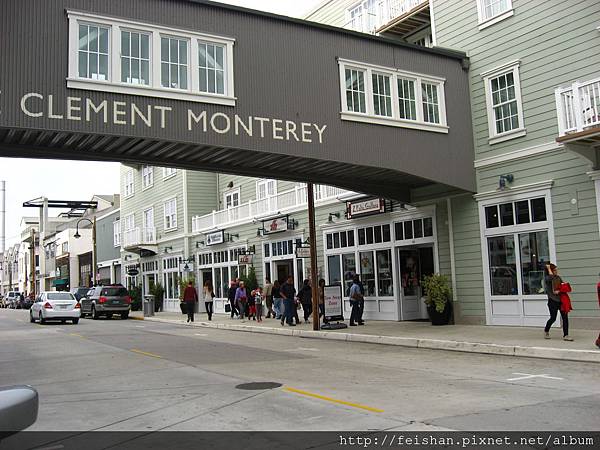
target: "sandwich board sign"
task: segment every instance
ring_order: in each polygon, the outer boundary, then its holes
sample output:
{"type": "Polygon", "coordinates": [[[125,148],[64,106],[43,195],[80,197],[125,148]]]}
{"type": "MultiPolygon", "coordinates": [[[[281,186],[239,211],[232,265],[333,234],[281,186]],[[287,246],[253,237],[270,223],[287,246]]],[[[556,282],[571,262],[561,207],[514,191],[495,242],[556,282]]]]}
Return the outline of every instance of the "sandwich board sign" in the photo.
{"type": "Polygon", "coordinates": [[[343,307],[342,286],[338,285],[331,285],[329,286],[324,286],[324,316],[327,322],[320,328],[325,329],[347,328],[347,325],[342,323],[331,324],[332,321],[344,321],[343,312],[343,307]]]}

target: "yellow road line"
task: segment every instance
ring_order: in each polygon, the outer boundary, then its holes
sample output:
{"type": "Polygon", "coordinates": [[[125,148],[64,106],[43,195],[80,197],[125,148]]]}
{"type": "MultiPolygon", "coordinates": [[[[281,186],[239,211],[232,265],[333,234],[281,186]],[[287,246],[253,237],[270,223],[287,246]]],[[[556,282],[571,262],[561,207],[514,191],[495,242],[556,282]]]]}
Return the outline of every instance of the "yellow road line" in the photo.
{"type": "Polygon", "coordinates": [[[86,339],[86,337],[82,335],[75,333],[69,333],[69,335],[79,337],[85,339],[86,339]]]}
{"type": "Polygon", "coordinates": [[[162,358],[161,356],[151,353],[142,351],[137,349],[131,349],[130,351],[140,354],[152,357],[158,358],[162,358]]]}
{"type": "Polygon", "coordinates": [[[384,412],[383,410],[367,406],[335,399],[328,397],[289,387],[284,387],[284,390],[306,396],[311,397],[330,402],[344,405],[365,410],[380,413],[384,412]]]}

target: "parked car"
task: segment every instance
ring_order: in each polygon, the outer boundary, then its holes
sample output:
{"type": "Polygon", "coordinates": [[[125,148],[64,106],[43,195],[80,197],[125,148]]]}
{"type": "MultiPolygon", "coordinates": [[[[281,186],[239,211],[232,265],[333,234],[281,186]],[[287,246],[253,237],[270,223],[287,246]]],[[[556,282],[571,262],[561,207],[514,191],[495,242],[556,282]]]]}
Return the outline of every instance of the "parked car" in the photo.
{"type": "Polygon", "coordinates": [[[16,309],[17,307],[18,301],[20,298],[20,292],[16,291],[9,291],[6,298],[6,306],[7,308],[16,309]]]}
{"type": "Polygon", "coordinates": [[[80,287],[76,287],[71,289],[70,291],[75,297],[78,301],[80,301],[82,297],[86,295],[87,293],[91,288],[82,286],[80,287]]]}
{"type": "Polygon", "coordinates": [[[97,319],[101,316],[111,317],[115,314],[119,314],[122,319],[127,319],[130,311],[131,299],[127,290],[123,285],[115,284],[116,285],[97,286],[89,290],[80,300],[81,306],[81,312],[82,316],[89,315],[92,319],[97,319]]]}
{"type": "Polygon", "coordinates": [[[73,324],[78,324],[81,313],[80,304],[70,292],[42,292],[37,298],[30,310],[30,322],[34,323],[37,319],[42,324],[49,320],[58,320],[64,323],[68,320],[71,320],[73,324]]]}
{"type": "Polygon", "coordinates": [[[33,304],[34,304],[34,299],[30,296],[26,296],[28,297],[23,297],[23,299],[18,300],[18,304],[17,309],[30,309],[33,304]]]}

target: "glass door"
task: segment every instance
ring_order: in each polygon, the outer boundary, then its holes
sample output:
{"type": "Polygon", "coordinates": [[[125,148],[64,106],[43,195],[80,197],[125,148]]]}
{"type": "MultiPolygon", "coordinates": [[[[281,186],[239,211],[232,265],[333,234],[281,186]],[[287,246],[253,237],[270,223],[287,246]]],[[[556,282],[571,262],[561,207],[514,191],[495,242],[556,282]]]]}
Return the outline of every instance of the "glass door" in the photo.
{"type": "Polygon", "coordinates": [[[401,320],[414,320],[426,317],[423,299],[424,293],[421,286],[422,277],[435,273],[435,268],[433,247],[427,246],[428,247],[410,248],[398,248],[398,255],[400,278],[400,284],[401,294],[400,298],[401,308],[401,320]]]}

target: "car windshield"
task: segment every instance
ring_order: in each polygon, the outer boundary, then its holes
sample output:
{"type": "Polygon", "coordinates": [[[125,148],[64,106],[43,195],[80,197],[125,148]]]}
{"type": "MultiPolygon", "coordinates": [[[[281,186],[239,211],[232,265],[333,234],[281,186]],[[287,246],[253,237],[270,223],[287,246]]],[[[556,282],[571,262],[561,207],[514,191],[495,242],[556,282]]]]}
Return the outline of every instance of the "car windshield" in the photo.
{"type": "Polygon", "coordinates": [[[67,292],[62,292],[64,293],[48,293],[47,296],[48,300],[73,300],[74,298],[72,294],[67,292]]]}
{"type": "Polygon", "coordinates": [[[101,295],[108,296],[127,296],[128,292],[126,288],[122,287],[109,287],[107,288],[103,288],[101,294],[101,295]]]}

